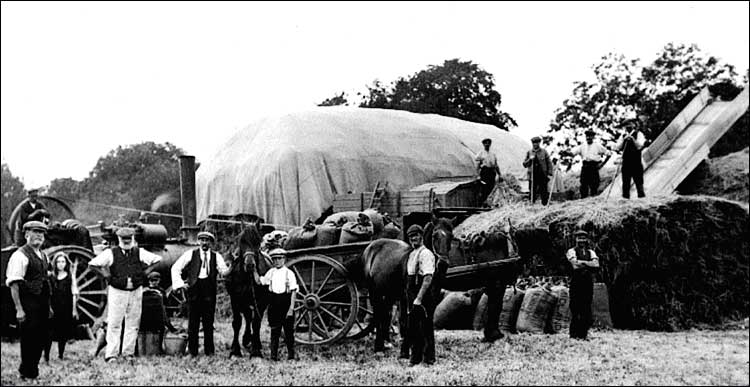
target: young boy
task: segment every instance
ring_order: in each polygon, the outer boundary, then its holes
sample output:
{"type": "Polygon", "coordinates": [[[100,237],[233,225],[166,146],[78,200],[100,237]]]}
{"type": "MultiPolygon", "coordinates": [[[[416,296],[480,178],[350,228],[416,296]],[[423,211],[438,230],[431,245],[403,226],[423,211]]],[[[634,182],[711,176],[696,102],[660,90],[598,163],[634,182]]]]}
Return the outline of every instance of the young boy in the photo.
{"type": "Polygon", "coordinates": [[[294,350],[294,302],[298,286],[295,275],[292,271],[285,267],[286,251],[280,248],[276,248],[268,252],[274,263],[274,267],[269,270],[259,281],[262,285],[268,285],[271,295],[268,313],[268,321],[271,328],[271,360],[278,360],[278,348],[281,330],[283,326],[289,361],[295,359],[294,350]]]}
{"type": "MultiPolygon", "coordinates": [[[[142,303],[142,313],[139,331],[143,333],[155,333],[159,334],[159,343],[163,342],[165,327],[174,332],[175,330],[166,314],[164,303],[164,293],[160,286],[161,274],[155,271],[148,274],[148,288],[144,289],[142,303]]],[[[144,342],[145,338],[143,335],[139,335],[139,344],[144,342]]]]}

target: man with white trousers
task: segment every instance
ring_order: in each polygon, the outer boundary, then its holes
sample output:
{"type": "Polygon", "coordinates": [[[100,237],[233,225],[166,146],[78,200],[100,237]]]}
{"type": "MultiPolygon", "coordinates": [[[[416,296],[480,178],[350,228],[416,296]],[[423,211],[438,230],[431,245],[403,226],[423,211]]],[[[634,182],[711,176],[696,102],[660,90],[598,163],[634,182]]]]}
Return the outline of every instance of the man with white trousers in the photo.
{"type": "Polygon", "coordinates": [[[117,232],[119,244],[104,251],[90,261],[88,265],[97,268],[109,268],[110,273],[108,290],[107,341],[107,346],[105,350],[105,361],[110,362],[116,359],[120,351],[120,339],[124,319],[124,333],[122,347],[122,355],[128,358],[133,358],[141,319],[143,286],[147,285],[144,265],[149,266],[159,262],[162,257],[135,246],[134,239],[135,229],[122,227],[117,232]]]}

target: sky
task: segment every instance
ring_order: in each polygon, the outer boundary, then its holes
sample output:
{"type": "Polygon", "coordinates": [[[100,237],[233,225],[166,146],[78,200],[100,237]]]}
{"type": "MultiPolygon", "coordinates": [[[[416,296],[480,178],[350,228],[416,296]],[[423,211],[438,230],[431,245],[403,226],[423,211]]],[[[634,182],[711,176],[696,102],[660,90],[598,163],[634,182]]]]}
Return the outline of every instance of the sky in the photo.
{"type": "Polygon", "coordinates": [[[47,185],[52,179],[69,177],[80,180],[88,176],[99,158],[116,148],[148,141],[169,142],[196,156],[198,162],[207,162],[235,132],[263,116],[308,109],[342,91],[365,91],[375,78],[387,83],[454,58],[471,61],[493,74],[503,101],[500,109],[512,115],[520,126],[510,131],[524,139],[546,132],[555,111],[571,93],[574,82],[591,78],[591,66],[611,51],[650,63],[667,42],[696,44],[705,52],[735,66],[740,74],[748,70],[749,2],[553,2],[302,2],[1,2],[1,157],[15,176],[21,178],[27,188],[47,185]]]}

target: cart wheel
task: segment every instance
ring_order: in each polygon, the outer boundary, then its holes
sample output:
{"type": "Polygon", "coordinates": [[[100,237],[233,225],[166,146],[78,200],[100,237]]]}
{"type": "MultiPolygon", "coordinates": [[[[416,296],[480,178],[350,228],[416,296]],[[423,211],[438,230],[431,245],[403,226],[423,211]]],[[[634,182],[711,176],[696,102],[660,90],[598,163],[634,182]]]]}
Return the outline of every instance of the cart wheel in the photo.
{"type": "Polygon", "coordinates": [[[287,265],[295,274],[299,285],[294,308],[295,313],[294,322],[295,341],[304,344],[326,344],[335,342],[345,337],[356,321],[359,302],[357,288],[353,281],[348,277],[348,272],[341,263],[329,257],[322,255],[306,255],[292,259],[287,265]]]}
{"type": "Polygon", "coordinates": [[[187,318],[187,302],[186,293],[183,291],[173,291],[171,285],[166,291],[165,309],[168,317],[172,317],[187,318]]]}
{"type": "Polygon", "coordinates": [[[359,339],[367,336],[374,331],[375,327],[374,311],[369,298],[367,289],[358,289],[359,297],[359,304],[355,322],[345,338],[350,339],[359,339]]]}
{"type": "Polygon", "coordinates": [[[94,253],[80,246],[64,245],[47,248],[45,252],[51,261],[57,253],[62,252],[66,253],[70,258],[72,266],[71,271],[80,292],[76,307],[79,315],[79,320],[83,323],[91,325],[101,317],[106,305],[107,299],[107,286],[104,278],[95,270],[88,267],[88,262],[94,258],[94,253]]]}

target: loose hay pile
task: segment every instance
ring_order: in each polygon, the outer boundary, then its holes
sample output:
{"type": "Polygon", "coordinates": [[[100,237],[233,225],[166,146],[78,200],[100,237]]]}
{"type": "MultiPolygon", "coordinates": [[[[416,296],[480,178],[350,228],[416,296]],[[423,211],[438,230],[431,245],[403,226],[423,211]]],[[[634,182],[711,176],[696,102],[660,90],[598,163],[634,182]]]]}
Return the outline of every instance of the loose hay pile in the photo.
{"type": "Polygon", "coordinates": [[[710,159],[698,166],[677,189],[681,194],[700,194],[716,196],[747,203],[750,197],[750,169],[749,148],[724,156],[710,159]]]}
{"type": "Polygon", "coordinates": [[[704,324],[719,325],[724,320],[745,318],[748,314],[748,263],[750,252],[748,241],[748,207],[736,202],[705,196],[670,196],[638,200],[605,202],[600,197],[551,205],[546,207],[522,205],[502,208],[470,217],[456,228],[454,235],[463,238],[483,231],[492,232],[502,229],[508,218],[518,229],[548,227],[554,256],[544,257],[546,275],[568,275],[570,267],[563,255],[574,243],[573,232],[578,226],[590,232],[593,247],[600,257],[600,278],[610,289],[611,313],[615,327],[658,330],[679,330],[704,324]]]}

